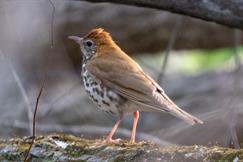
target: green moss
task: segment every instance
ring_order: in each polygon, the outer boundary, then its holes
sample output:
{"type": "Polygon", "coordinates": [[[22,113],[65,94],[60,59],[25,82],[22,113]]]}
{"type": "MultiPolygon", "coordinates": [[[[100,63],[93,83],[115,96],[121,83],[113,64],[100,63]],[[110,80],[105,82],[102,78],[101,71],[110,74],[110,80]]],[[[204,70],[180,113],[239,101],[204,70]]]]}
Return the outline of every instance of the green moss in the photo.
{"type": "Polygon", "coordinates": [[[2,154],[1,157],[3,158],[0,158],[1,159],[12,161],[21,161],[21,156],[17,154],[2,154]]]}
{"type": "MultiPolygon", "coordinates": [[[[239,150],[217,147],[192,146],[184,146],[162,147],[157,146],[153,144],[144,142],[140,142],[135,144],[131,144],[126,141],[122,141],[117,144],[111,144],[109,145],[105,144],[100,140],[88,140],[79,138],[71,135],[59,134],[55,134],[53,135],[41,136],[37,138],[33,147],[31,151],[31,161],[35,162],[42,161],[40,162],[69,161],[73,162],[82,161],[106,161],[110,162],[131,161],[143,161],[145,158],[149,161],[156,161],[159,159],[163,161],[177,161],[183,159],[188,162],[199,161],[220,161],[231,161],[237,157],[243,160],[243,150],[239,150]],[[66,143],[63,145],[59,145],[57,141],[66,143]]],[[[16,137],[15,139],[2,141],[0,143],[0,161],[6,160],[9,161],[22,161],[24,153],[26,152],[30,143],[31,138],[18,139],[16,137]]]]}
{"type": "Polygon", "coordinates": [[[83,153],[84,155],[84,151],[85,152],[83,148],[78,147],[74,146],[68,146],[65,150],[65,155],[72,157],[78,157],[82,155],[83,153]]]}
{"type": "Polygon", "coordinates": [[[223,149],[218,151],[220,152],[214,154],[211,158],[211,160],[216,162],[217,161],[222,161],[226,162],[229,161],[233,161],[237,156],[239,159],[243,159],[243,152],[239,150],[232,150],[234,149],[230,150],[221,148],[223,149]]]}

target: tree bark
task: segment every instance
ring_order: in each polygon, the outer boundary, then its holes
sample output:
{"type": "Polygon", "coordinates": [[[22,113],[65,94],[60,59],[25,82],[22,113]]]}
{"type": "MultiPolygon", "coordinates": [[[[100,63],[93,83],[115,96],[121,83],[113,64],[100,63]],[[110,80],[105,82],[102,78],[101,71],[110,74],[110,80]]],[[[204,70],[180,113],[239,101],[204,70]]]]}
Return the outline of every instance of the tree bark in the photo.
{"type": "MultiPolygon", "coordinates": [[[[199,0],[195,1],[189,0],[155,0],[157,1],[151,0],[86,0],[84,1],[95,2],[107,2],[123,4],[131,5],[136,6],[152,8],[165,10],[176,13],[186,15],[193,17],[202,19],[207,21],[211,21],[234,28],[243,29],[243,1],[239,0],[234,0],[230,1],[226,0],[199,0]]],[[[84,0],[79,0],[82,1],[84,0]]]]}
{"type": "MultiPolygon", "coordinates": [[[[180,146],[160,147],[151,143],[147,142],[142,142],[131,144],[126,141],[121,141],[117,144],[105,144],[100,140],[89,140],[76,137],[71,135],[59,134],[54,134],[50,135],[41,136],[37,137],[36,141],[31,150],[29,157],[29,161],[56,161],[60,162],[69,161],[75,162],[76,161],[90,161],[94,162],[105,161],[139,161],[137,162],[146,161],[156,161],[185,162],[216,161],[232,161],[236,159],[241,159],[243,154],[243,149],[236,150],[236,149],[223,148],[215,146],[214,147],[196,146],[198,145],[190,146],[180,146]]],[[[22,161],[30,142],[31,138],[26,137],[24,138],[15,138],[8,140],[0,140],[0,161],[22,161]]]]}

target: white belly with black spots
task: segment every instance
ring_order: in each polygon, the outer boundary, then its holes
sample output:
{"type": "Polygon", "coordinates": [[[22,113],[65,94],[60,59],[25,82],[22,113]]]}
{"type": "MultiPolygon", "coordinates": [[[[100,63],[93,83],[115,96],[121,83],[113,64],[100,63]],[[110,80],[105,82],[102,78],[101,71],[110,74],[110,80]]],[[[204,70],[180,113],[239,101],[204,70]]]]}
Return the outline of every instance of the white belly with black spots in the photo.
{"type": "Polygon", "coordinates": [[[119,105],[120,97],[114,92],[102,86],[93,80],[91,76],[89,74],[87,70],[83,69],[82,75],[85,89],[88,94],[90,99],[98,106],[98,108],[110,114],[119,114],[119,105]]]}

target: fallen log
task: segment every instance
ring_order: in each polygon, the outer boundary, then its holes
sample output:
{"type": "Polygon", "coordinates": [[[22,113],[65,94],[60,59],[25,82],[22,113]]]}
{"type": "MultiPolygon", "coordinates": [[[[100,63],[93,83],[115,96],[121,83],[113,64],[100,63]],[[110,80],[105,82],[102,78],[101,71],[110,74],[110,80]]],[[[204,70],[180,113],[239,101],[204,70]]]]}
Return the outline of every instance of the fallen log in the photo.
{"type": "MultiPolygon", "coordinates": [[[[74,162],[79,161],[88,161],[92,162],[103,161],[154,161],[184,162],[183,161],[189,162],[198,161],[196,162],[205,161],[237,161],[243,158],[243,149],[236,149],[224,148],[216,146],[212,147],[208,147],[195,145],[191,146],[177,146],[161,147],[149,142],[144,142],[144,141],[132,144],[126,141],[121,141],[117,144],[104,144],[102,140],[89,140],[71,135],[61,134],[52,134],[50,135],[38,136],[32,148],[29,156],[31,161],[60,161],[58,162],[70,161],[74,162]]],[[[20,138],[4,139],[0,140],[0,161],[22,161],[25,154],[29,146],[31,139],[30,137],[20,138]]]]}

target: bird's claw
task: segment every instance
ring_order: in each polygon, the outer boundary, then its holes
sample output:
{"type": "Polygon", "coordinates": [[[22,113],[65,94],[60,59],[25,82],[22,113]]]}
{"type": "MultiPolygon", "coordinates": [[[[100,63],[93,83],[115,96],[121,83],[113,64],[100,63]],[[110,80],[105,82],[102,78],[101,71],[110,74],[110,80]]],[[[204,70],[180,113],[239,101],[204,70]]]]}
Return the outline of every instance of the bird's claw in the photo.
{"type": "Polygon", "coordinates": [[[116,144],[120,142],[122,140],[120,139],[116,139],[114,140],[110,138],[108,138],[102,142],[105,144],[116,144]]]}

